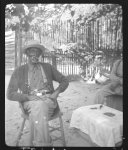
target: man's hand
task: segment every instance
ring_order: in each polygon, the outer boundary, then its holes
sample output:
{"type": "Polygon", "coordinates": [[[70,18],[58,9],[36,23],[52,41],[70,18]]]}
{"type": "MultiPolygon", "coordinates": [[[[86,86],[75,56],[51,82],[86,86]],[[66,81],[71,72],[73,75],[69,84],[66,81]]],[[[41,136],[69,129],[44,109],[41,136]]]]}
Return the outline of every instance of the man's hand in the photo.
{"type": "Polygon", "coordinates": [[[53,100],[57,100],[57,98],[60,92],[58,91],[60,90],[57,90],[48,97],[53,100]]]}
{"type": "Polygon", "coordinates": [[[121,85],[123,84],[123,79],[119,77],[114,77],[110,80],[113,82],[115,82],[121,85]]]}

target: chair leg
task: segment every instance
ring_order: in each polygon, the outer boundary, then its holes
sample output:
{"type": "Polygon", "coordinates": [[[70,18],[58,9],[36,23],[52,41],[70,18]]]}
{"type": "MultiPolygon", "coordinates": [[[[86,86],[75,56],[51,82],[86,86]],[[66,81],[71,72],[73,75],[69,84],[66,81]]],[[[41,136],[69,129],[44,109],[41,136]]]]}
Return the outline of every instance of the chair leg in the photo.
{"type": "Polygon", "coordinates": [[[24,118],[22,122],[22,124],[16,141],[16,146],[19,146],[19,142],[23,133],[23,131],[26,119],[24,118]]]}
{"type": "Polygon", "coordinates": [[[29,144],[30,146],[34,146],[34,142],[33,144],[34,140],[34,131],[35,133],[34,128],[34,124],[31,120],[31,118],[29,118],[29,125],[30,131],[29,140],[29,144]]]}
{"type": "Polygon", "coordinates": [[[65,138],[63,125],[62,117],[60,115],[59,117],[60,123],[61,133],[61,137],[63,142],[63,146],[66,147],[66,143],[65,138]]]}

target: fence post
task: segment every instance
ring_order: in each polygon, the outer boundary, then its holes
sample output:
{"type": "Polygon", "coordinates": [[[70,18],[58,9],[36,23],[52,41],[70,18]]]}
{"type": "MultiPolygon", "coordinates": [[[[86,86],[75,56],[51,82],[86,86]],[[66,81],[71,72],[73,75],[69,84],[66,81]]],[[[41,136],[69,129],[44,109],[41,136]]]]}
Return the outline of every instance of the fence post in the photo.
{"type": "Polygon", "coordinates": [[[70,33],[71,31],[70,36],[70,41],[73,42],[74,42],[73,39],[74,25],[74,22],[70,22],[70,29],[71,27],[70,33]]]}
{"type": "Polygon", "coordinates": [[[56,69],[57,67],[56,60],[56,56],[54,51],[51,56],[52,56],[52,64],[56,69]]]}
{"type": "Polygon", "coordinates": [[[96,40],[96,45],[97,49],[101,50],[98,48],[100,48],[99,39],[100,38],[99,35],[99,20],[97,20],[96,25],[97,34],[96,32],[97,39],[96,40]]]}
{"type": "Polygon", "coordinates": [[[20,31],[20,36],[19,34],[20,38],[20,50],[19,48],[20,52],[20,66],[22,62],[22,28],[20,31]]]}
{"type": "Polygon", "coordinates": [[[74,60],[74,58],[73,60],[74,56],[72,53],[72,76],[74,72],[73,64],[74,60]]]}
{"type": "Polygon", "coordinates": [[[15,32],[15,68],[17,68],[17,29],[15,32]]]}
{"type": "Polygon", "coordinates": [[[17,49],[18,59],[18,66],[22,65],[21,64],[21,38],[20,34],[21,34],[20,30],[20,26],[17,32],[17,47],[16,51],[17,49]]]}

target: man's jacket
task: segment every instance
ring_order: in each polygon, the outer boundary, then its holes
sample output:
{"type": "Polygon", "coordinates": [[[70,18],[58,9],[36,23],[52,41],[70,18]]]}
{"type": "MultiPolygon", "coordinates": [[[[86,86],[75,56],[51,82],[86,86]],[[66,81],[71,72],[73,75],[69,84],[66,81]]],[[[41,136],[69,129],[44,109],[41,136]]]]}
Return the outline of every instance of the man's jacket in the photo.
{"type": "MultiPolygon", "coordinates": [[[[28,64],[24,64],[26,65],[23,65],[15,69],[11,77],[9,85],[7,91],[7,98],[10,100],[22,102],[26,101],[26,100],[28,93],[28,87],[26,86],[28,83],[28,64]],[[20,91],[22,92],[17,92],[20,91]]],[[[60,92],[64,92],[64,90],[68,87],[69,83],[65,76],[64,76],[51,65],[47,63],[40,63],[40,66],[41,64],[43,68],[48,82],[48,84],[50,88],[50,92],[52,93],[54,92],[53,81],[53,80],[58,82],[59,84],[60,85],[56,88],[58,89],[59,87],[60,92]]]]}

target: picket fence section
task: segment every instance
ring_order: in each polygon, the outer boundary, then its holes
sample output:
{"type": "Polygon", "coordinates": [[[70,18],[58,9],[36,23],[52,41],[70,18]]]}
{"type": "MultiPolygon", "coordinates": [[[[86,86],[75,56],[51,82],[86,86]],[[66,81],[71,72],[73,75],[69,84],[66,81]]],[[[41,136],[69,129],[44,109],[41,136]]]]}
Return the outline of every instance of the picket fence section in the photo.
{"type": "MultiPolygon", "coordinates": [[[[79,62],[78,57],[75,56],[75,54],[71,54],[62,52],[58,53],[56,53],[55,56],[55,61],[56,65],[55,66],[59,72],[60,71],[62,74],[67,75],[80,75],[80,74],[82,71],[81,66],[79,62]]],[[[107,64],[105,64],[102,68],[100,67],[99,66],[94,68],[93,63],[95,61],[91,60],[87,62],[86,63],[86,67],[84,69],[86,74],[85,75],[91,76],[94,72],[95,70],[95,73],[98,73],[101,69],[107,71],[105,72],[110,72],[112,64],[111,63],[111,62],[107,64]]],[[[45,55],[39,59],[40,62],[51,63],[49,64],[53,65],[52,56],[53,55],[47,54],[43,54],[45,55]]],[[[28,59],[26,56],[26,55],[23,54],[23,58],[22,65],[27,63],[28,59]]]]}
{"type": "Polygon", "coordinates": [[[13,70],[15,65],[15,32],[8,31],[10,32],[6,32],[5,35],[5,69],[7,70],[10,69],[8,70],[13,70]]]}
{"type": "Polygon", "coordinates": [[[68,21],[70,20],[65,21],[57,20],[59,21],[54,21],[54,20],[48,23],[45,23],[42,27],[42,29],[39,34],[40,42],[42,42],[44,38],[48,39],[52,39],[52,43],[55,47],[57,46],[58,47],[64,44],[71,43],[75,43],[83,45],[85,48],[91,51],[92,51],[95,49],[105,51],[106,53],[113,52],[118,52],[122,51],[123,38],[122,37],[122,16],[117,16],[116,20],[108,16],[103,16],[100,18],[91,21],[87,24],[84,23],[79,26],[76,21],[68,21]]]}

